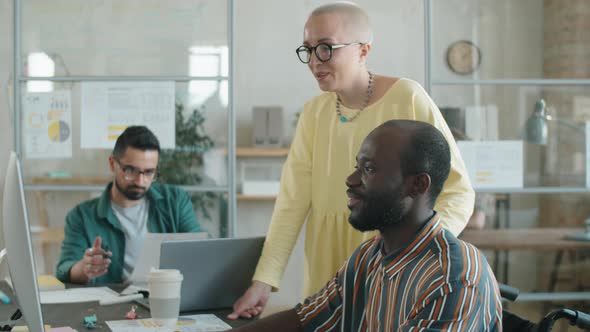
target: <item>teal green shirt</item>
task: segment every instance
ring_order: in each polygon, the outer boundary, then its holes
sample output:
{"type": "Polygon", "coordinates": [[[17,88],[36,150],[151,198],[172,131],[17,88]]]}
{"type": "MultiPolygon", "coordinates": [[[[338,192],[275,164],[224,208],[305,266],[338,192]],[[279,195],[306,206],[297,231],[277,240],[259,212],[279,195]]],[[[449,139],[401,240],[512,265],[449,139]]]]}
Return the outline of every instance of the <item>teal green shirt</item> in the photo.
{"type": "MultiPolygon", "coordinates": [[[[94,239],[99,235],[102,239],[102,245],[104,249],[107,245],[112,254],[111,261],[108,272],[102,276],[94,279],[90,282],[102,284],[122,282],[125,251],[125,236],[122,228],[111,207],[110,191],[113,183],[109,183],[100,197],[81,203],[68,213],[65,226],[60,258],[56,270],[56,277],[63,282],[70,282],[69,277],[72,266],[82,258],[85,250],[93,245],[94,239]]],[[[195,232],[201,231],[197,221],[189,195],[177,187],[153,183],[146,194],[149,204],[149,212],[147,224],[148,232],[155,233],[172,233],[195,232]]]]}

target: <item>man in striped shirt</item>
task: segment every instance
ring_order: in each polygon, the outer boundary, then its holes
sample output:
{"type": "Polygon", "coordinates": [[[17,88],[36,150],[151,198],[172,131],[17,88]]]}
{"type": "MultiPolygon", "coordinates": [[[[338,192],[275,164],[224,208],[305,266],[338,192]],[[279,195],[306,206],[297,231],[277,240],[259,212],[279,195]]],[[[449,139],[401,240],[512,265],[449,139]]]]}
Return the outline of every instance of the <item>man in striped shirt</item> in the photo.
{"type": "Polygon", "coordinates": [[[291,310],[279,313],[245,326],[242,331],[502,331],[502,309],[497,283],[485,258],[475,247],[458,239],[441,227],[439,218],[432,208],[450,171],[450,149],[444,137],[436,128],[426,123],[404,120],[391,120],[373,130],[363,143],[357,157],[356,169],[347,179],[350,215],[349,222],[360,231],[379,230],[381,235],[366,242],[359,247],[324,288],[291,310]]]}

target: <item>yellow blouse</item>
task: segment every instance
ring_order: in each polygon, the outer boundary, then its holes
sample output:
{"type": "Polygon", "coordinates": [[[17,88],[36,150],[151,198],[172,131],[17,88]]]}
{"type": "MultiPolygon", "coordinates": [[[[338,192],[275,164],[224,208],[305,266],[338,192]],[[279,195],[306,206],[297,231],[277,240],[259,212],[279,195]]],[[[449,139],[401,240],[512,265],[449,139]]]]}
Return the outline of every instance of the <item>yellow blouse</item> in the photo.
{"type": "MultiPolygon", "coordinates": [[[[374,232],[362,233],[349,226],[345,179],[354,169],[356,155],[364,138],[381,123],[393,119],[408,119],[428,122],[440,130],[448,140],[451,150],[451,172],[435,205],[435,209],[440,215],[444,226],[457,236],[468,222],[474,206],[474,194],[464,164],[452,135],[439,110],[423,88],[417,82],[407,79],[399,79],[380,100],[364,109],[353,122],[341,123],[335,111],[336,93],[324,93],[305,104],[304,110],[300,117],[288,157],[282,171],[280,191],[274,209],[265,244],[253,279],[267,283],[277,289],[302,226],[308,217],[305,236],[304,297],[310,296],[324,286],[349,256],[363,241],[374,236],[374,232]]],[[[340,106],[342,114],[349,118],[359,111],[340,106]]]]}

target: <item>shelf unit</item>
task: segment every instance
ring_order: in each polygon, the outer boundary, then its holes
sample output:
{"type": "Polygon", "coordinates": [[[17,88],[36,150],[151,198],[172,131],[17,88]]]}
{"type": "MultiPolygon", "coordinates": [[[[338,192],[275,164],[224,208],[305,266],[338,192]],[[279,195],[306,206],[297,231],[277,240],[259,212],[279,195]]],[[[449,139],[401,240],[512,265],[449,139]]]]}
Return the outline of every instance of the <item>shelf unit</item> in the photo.
{"type": "MultiPolygon", "coordinates": [[[[488,1],[461,2],[457,1],[445,2],[444,6],[439,2],[431,0],[424,0],[425,44],[425,90],[437,101],[436,92],[440,92],[443,100],[454,101],[462,100],[462,97],[448,96],[458,92],[472,95],[463,97],[464,101],[474,102],[476,106],[483,100],[497,98],[497,104],[502,105],[501,98],[508,98],[512,94],[521,98],[527,98],[527,90],[543,95],[548,91],[589,91],[590,79],[577,75],[549,76],[552,78],[544,78],[546,60],[543,53],[546,41],[543,37],[544,30],[540,29],[544,16],[552,9],[543,8],[543,1],[523,3],[509,0],[496,2],[488,1]],[[482,65],[472,73],[464,76],[445,71],[443,47],[457,40],[470,38],[482,46],[483,55],[482,65]],[[532,24],[524,18],[520,26],[515,26],[511,20],[523,13],[522,9],[528,5],[535,7],[538,11],[534,13],[542,17],[533,16],[532,24]],[[523,53],[526,59],[513,60],[514,49],[525,50],[524,45],[535,45],[542,52],[523,53]],[[449,22],[449,15],[455,15],[460,12],[462,16],[460,20],[449,22]],[[544,73],[537,76],[529,70],[536,65],[544,73]],[[509,14],[502,9],[495,11],[495,6],[500,8],[511,8],[509,14]],[[530,31],[538,31],[539,35],[531,36],[530,31]],[[507,24],[496,24],[496,19],[507,24]],[[435,19],[438,25],[433,24],[435,19]]],[[[579,186],[567,186],[543,185],[517,188],[476,189],[477,193],[491,193],[506,194],[496,202],[496,227],[500,227],[499,219],[504,219],[505,227],[510,227],[511,195],[534,195],[571,194],[590,194],[590,188],[579,186]]],[[[589,300],[588,292],[575,292],[571,293],[526,293],[519,299],[523,301],[571,300],[576,299],[589,300]]],[[[508,282],[508,249],[520,250],[524,248],[504,248],[503,282],[508,282]]],[[[514,108],[504,109],[500,108],[498,116],[502,118],[502,111],[511,113],[513,119],[515,112],[524,110],[514,108]]],[[[506,123],[506,131],[518,128],[519,124],[514,122],[506,123]]],[[[525,250],[542,243],[530,243],[522,241],[525,250]]],[[[450,107],[461,107],[474,104],[451,104],[450,107]]],[[[526,106],[531,108],[523,111],[532,112],[532,105],[527,101],[526,106]]],[[[552,48],[552,55],[559,54],[558,49],[552,48]]],[[[537,229],[524,229],[526,234],[537,229]]],[[[522,114],[520,119],[525,119],[529,114],[522,114]]],[[[504,105],[511,105],[509,101],[504,101],[504,105]]],[[[503,240],[492,238],[492,242],[503,240]]],[[[552,249],[561,250],[558,245],[552,249]]],[[[571,63],[574,58],[566,58],[571,63]]],[[[542,203],[537,203],[540,210],[542,203]]],[[[497,264],[494,269],[498,274],[497,264]]],[[[498,128],[502,128],[501,121],[498,128]]],[[[555,38],[556,33],[550,37],[555,38]]]]}
{"type": "MultiPolygon", "coordinates": [[[[474,191],[477,193],[483,193],[506,194],[543,194],[566,193],[590,193],[590,188],[571,188],[549,187],[532,187],[530,188],[526,188],[518,189],[510,188],[478,189],[474,191]]],[[[250,195],[238,194],[237,196],[238,200],[249,201],[274,201],[277,196],[271,195],[266,196],[262,195],[250,195]]]]}
{"type": "Polygon", "coordinates": [[[288,148],[267,148],[245,147],[238,147],[236,150],[236,157],[287,157],[289,150],[288,148]]]}
{"type": "Polygon", "coordinates": [[[526,85],[531,86],[571,86],[590,85],[590,79],[470,79],[458,79],[454,80],[431,80],[430,85],[426,88],[431,89],[435,85],[493,85],[524,86],[526,85]]]}
{"type": "MultiPolygon", "coordinates": [[[[439,86],[532,86],[567,86],[590,87],[590,79],[580,78],[553,78],[521,79],[517,78],[511,79],[479,79],[477,73],[474,73],[473,78],[467,78],[442,79],[437,77],[433,74],[434,58],[439,59],[433,56],[433,36],[434,32],[433,25],[433,4],[436,2],[432,0],[424,0],[425,26],[425,89],[431,96],[434,87],[439,86]]],[[[508,193],[531,194],[574,193],[590,193],[590,188],[584,187],[577,187],[542,186],[538,187],[526,187],[517,189],[509,188],[479,189],[478,192],[487,193],[508,193]]]]}
{"type": "MultiPolygon", "coordinates": [[[[241,147],[236,149],[236,157],[243,159],[275,159],[279,158],[286,159],[290,148],[275,148],[253,147],[241,147]]],[[[243,202],[274,202],[276,199],[276,195],[252,195],[248,194],[238,193],[237,196],[237,200],[243,202]]]]}
{"type": "MultiPolygon", "coordinates": [[[[41,192],[46,191],[100,191],[104,190],[104,184],[109,182],[111,179],[107,177],[33,177],[25,184],[28,190],[41,192]]],[[[290,148],[267,148],[245,147],[238,147],[236,150],[236,157],[241,158],[285,158],[288,154],[290,148]]],[[[237,194],[235,198],[239,201],[259,201],[263,202],[268,201],[274,201],[277,195],[253,195],[237,194]]],[[[190,186],[178,186],[185,189],[190,186]]],[[[214,192],[216,188],[209,188],[214,192]]]]}

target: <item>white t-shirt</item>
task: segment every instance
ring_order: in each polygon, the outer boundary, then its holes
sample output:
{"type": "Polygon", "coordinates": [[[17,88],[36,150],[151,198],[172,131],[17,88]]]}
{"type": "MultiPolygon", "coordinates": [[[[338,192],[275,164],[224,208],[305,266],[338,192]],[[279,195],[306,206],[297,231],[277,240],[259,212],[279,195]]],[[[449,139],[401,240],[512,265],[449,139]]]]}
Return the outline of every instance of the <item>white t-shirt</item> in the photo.
{"type": "Polygon", "coordinates": [[[121,207],[112,202],[111,203],[112,209],[116,217],[119,221],[125,235],[125,253],[123,271],[123,279],[124,281],[128,280],[134,270],[135,264],[139,256],[139,252],[142,246],[147,230],[147,224],[149,208],[149,202],[144,198],[140,203],[135,206],[126,208],[121,207]]]}

